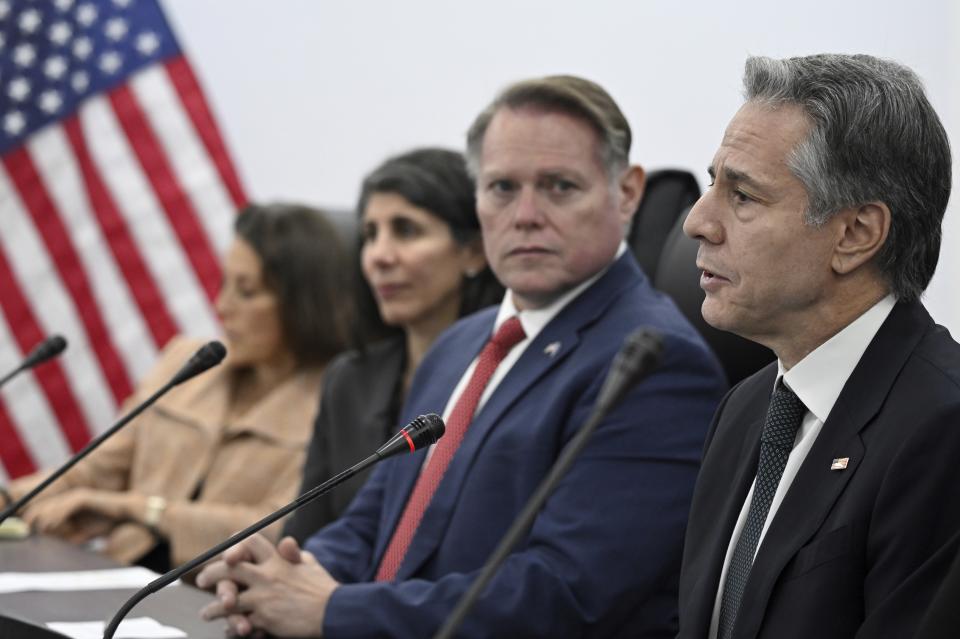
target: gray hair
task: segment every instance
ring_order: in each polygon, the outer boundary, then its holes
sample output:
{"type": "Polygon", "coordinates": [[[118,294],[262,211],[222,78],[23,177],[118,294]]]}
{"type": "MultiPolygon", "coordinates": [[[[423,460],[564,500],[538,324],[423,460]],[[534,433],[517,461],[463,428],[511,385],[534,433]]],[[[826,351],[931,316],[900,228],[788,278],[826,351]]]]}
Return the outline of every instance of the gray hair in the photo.
{"type": "Polygon", "coordinates": [[[632,137],[628,122],[612,97],[599,85],[583,78],[566,75],[557,75],[520,81],[507,87],[478,115],[469,129],[467,137],[467,158],[468,168],[474,177],[478,174],[480,157],[484,136],[489,125],[496,113],[503,108],[518,109],[527,107],[540,108],[547,112],[558,112],[578,118],[593,127],[600,139],[600,159],[612,181],[629,165],[629,154],[632,137]]]}
{"type": "Polygon", "coordinates": [[[818,227],[840,210],[880,200],[891,210],[890,234],[876,257],[882,274],[895,296],[904,301],[916,300],[928,284],[936,268],[941,240],[941,224],[951,189],[951,156],[947,135],[916,74],[902,64],[865,55],[841,55],[826,54],[777,60],[764,57],[750,57],[745,64],[744,84],[745,100],[774,105],[792,103],[803,109],[813,125],[807,139],[796,146],[787,162],[793,174],[804,184],[809,202],[806,223],[818,227]]]}

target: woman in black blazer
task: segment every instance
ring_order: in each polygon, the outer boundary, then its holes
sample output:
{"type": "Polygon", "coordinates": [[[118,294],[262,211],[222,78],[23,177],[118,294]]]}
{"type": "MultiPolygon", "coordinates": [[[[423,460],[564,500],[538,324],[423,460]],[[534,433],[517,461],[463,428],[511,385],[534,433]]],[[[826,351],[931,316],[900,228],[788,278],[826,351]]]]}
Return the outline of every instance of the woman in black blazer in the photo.
{"type": "MultiPolygon", "coordinates": [[[[370,322],[359,330],[359,348],[342,355],[327,368],[320,407],[309,447],[301,493],[369,455],[398,428],[397,417],[414,372],[435,338],[458,318],[500,301],[504,292],[486,264],[475,206],[474,186],[461,153],[433,148],[412,151],[387,160],[364,180],[357,208],[360,226],[360,275],[356,277],[360,315],[370,322]]],[[[301,542],[341,514],[367,477],[365,472],[297,511],[286,524],[285,532],[301,542]]]]}

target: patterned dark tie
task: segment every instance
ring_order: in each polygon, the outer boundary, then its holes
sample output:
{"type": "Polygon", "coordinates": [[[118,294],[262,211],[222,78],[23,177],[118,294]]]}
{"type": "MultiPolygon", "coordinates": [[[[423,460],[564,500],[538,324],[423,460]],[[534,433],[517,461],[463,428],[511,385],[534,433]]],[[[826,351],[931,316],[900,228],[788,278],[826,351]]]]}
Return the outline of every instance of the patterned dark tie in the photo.
{"type": "Polygon", "coordinates": [[[458,399],[446,422],[446,431],[420,475],[412,491],[376,574],[376,581],[390,581],[394,580],[424,514],[471,422],[480,399],[490,379],[502,360],[514,346],[526,337],[518,316],[513,316],[504,322],[480,353],[477,365],[466,387],[458,399]]]}
{"type": "Polygon", "coordinates": [[[761,436],[760,454],[753,495],[750,504],[746,521],[734,550],[723,586],[718,629],[718,639],[727,639],[731,637],[745,588],[767,516],[794,443],[797,431],[807,410],[795,393],[784,385],[781,380],[777,384],[768,408],[761,436]]]}

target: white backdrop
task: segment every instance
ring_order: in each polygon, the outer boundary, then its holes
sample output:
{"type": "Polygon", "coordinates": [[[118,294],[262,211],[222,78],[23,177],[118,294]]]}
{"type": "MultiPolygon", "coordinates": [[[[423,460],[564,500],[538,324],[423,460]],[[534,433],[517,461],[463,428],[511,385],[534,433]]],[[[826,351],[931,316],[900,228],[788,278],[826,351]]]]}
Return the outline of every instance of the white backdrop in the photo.
{"type": "Polygon", "coordinates": [[[675,166],[692,170],[704,185],[705,171],[726,124],[739,105],[742,64],[748,54],[779,57],[822,52],[860,52],[894,58],[912,67],[922,78],[954,144],[954,193],[947,216],[940,266],[925,300],[935,318],[960,335],[960,305],[953,294],[960,271],[960,259],[953,248],[960,242],[960,180],[960,3],[953,0],[872,0],[806,0],[789,4],[767,0],[687,1],[543,0],[408,0],[400,3],[387,0],[162,0],[211,100],[250,194],[255,200],[299,200],[339,208],[351,208],[361,177],[389,154],[428,143],[461,148],[465,131],[476,112],[505,84],[524,77],[554,73],[582,74],[604,85],[619,103],[634,128],[633,160],[651,169],[675,166]]]}

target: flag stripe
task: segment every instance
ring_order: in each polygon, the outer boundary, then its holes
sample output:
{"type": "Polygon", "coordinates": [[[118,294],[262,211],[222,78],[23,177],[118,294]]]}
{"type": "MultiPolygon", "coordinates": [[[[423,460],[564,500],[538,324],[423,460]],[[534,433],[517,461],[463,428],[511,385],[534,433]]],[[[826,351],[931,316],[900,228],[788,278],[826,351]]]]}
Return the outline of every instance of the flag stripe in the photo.
{"type": "Polygon", "coordinates": [[[0,460],[9,475],[18,476],[34,472],[36,468],[31,456],[22,442],[18,433],[3,401],[0,398],[0,440],[3,444],[0,448],[0,460]]]}
{"type": "MultiPolygon", "coordinates": [[[[12,291],[23,298],[23,307],[30,311],[27,320],[34,322],[43,336],[59,332],[67,338],[70,346],[67,352],[57,360],[86,424],[95,432],[95,428],[115,412],[116,404],[96,357],[88,342],[87,335],[74,303],[30,215],[20,198],[4,166],[0,163],[0,204],[3,210],[4,230],[0,238],[12,279],[19,288],[12,291]]],[[[38,450],[32,434],[46,424],[56,425],[58,420],[51,403],[40,402],[40,411],[29,409],[31,391],[42,397],[48,390],[41,384],[29,384],[40,379],[32,375],[21,379],[17,384],[28,382],[24,392],[11,393],[7,400],[22,436],[33,451],[38,450]]],[[[22,352],[39,341],[40,335],[33,335],[21,345],[18,326],[11,326],[9,333],[0,335],[9,344],[17,343],[22,352]]],[[[61,451],[69,451],[69,445],[65,440],[61,451]]],[[[18,353],[14,358],[18,361],[23,357],[18,353]]]]}
{"type": "Polygon", "coordinates": [[[169,161],[177,181],[189,198],[210,241],[218,255],[225,252],[231,239],[235,207],[217,172],[217,168],[211,159],[181,102],[164,68],[159,65],[139,72],[131,80],[131,86],[137,99],[154,130],[164,132],[158,139],[169,161]]]}
{"type": "Polygon", "coordinates": [[[122,217],[95,166],[77,117],[73,116],[64,123],[66,133],[81,171],[91,205],[116,262],[123,274],[157,348],[162,347],[178,330],[176,325],[153,278],[150,274],[126,223],[122,217]]]}
{"type": "Polygon", "coordinates": [[[123,401],[132,391],[132,385],[103,320],[91,290],[89,282],[72,242],[26,148],[21,147],[3,157],[3,163],[7,172],[32,218],[55,265],[72,298],[91,344],[117,404],[123,401]]]}
{"type": "Polygon", "coordinates": [[[215,299],[220,283],[220,271],[217,259],[208,239],[199,224],[195,212],[186,195],[174,176],[173,172],[152,128],[129,86],[123,85],[109,93],[109,99],[120,124],[130,141],[131,145],[183,248],[210,302],[215,299]]]}
{"type": "MultiPolygon", "coordinates": [[[[91,432],[59,362],[55,360],[34,369],[34,374],[47,396],[71,449],[76,452],[90,440],[91,432]]],[[[0,296],[0,305],[9,325],[14,329],[13,334],[22,352],[26,353],[44,338],[43,331],[24,297],[14,276],[5,252],[0,249],[0,290],[4,290],[4,295],[0,296]]]]}
{"type": "Polygon", "coordinates": [[[87,100],[80,112],[80,120],[85,138],[91,142],[89,149],[99,174],[130,231],[179,328],[192,335],[217,335],[219,331],[210,304],[164,212],[125,135],[109,102],[103,96],[87,100]]]}
{"type": "Polygon", "coordinates": [[[216,167],[222,181],[229,192],[236,210],[242,209],[248,201],[217,125],[190,64],[183,56],[177,56],[166,63],[165,67],[187,113],[216,167]]]}
{"type": "MultiPolygon", "coordinates": [[[[152,362],[156,355],[157,348],[123,275],[120,271],[93,211],[80,168],[63,127],[55,125],[47,127],[28,139],[27,148],[57,210],[70,235],[91,285],[92,290],[106,326],[130,379],[138,379],[145,371],[144,362],[152,362]]],[[[69,327],[62,324],[70,314],[58,313],[49,307],[47,296],[35,295],[31,302],[42,316],[54,319],[46,325],[61,331],[69,327]]],[[[106,379],[101,382],[106,403],[101,405],[111,411],[105,415],[99,412],[87,418],[94,424],[104,423],[117,404],[107,387],[106,379]]],[[[83,354],[95,368],[99,368],[90,349],[84,349],[83,354]]],[[[43,251],[42,242],[33,230],[36,250],[43,251]]],[[[55,267],[48,263],[50,278],[56,279],[55,267]]],[[[93,377],[86,368],[83,383],[89,383],[93,377]]],[[[11,248],[11,258],[21,249],[11,248]]],[[[71,305],[63,291],[64,303],[71,305]]],[[[78,319],[74,327],[81,331],[78,319]]],[[[20,273],[21,282],[27,282],[20,273]]],[[[72,356],[77,349],[71,349],[72,356]]]]}

